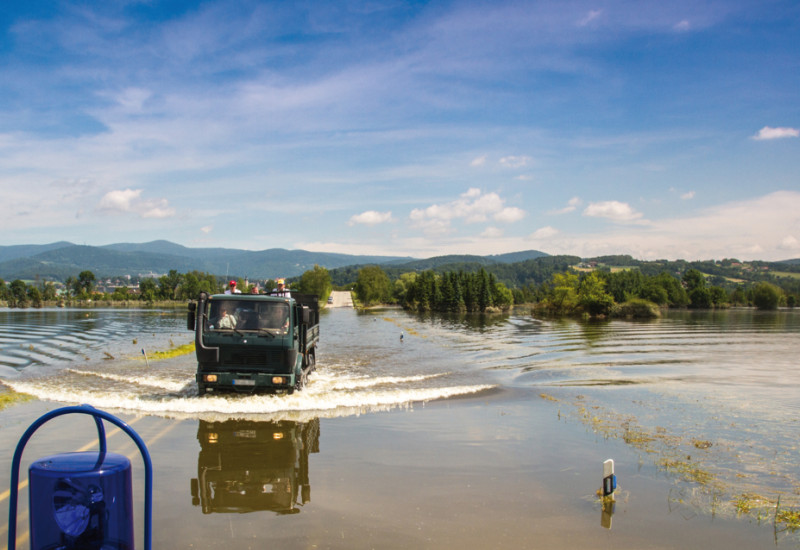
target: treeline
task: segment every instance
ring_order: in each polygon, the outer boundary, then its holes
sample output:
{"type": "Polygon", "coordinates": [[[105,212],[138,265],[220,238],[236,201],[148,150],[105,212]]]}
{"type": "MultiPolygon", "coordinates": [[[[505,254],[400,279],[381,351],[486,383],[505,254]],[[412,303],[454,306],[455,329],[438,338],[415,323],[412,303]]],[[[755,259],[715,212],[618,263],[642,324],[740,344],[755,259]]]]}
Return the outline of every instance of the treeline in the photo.
{"type": "Polygon", "coordinates": [[[402,273],[393,280],[380,266],[369,266],[359,270],[354,288],[358,299],[364,304],[395,303],[414,311],[459,312],[483,312],[495,309],[505,309],[514,304],[531,303],[540,314],[560,315],[585,314],[591,316],[657,316],[659,308],[685,308],[705,309],[735,306],[753,306],[763,309],[774,309],[780,306],[796,307],[798,295],[787,293],[777,285],[764,281],[727,288],[709,283],[711,279],[697,269],[689,269],[679,278],[665,271],[652,275],[633,269],[614,271],[598,269],[577,271],[550,257],[539,266],[539,276],[549,272],[547,279],[538,284],[529,284],[511,290],[492,273],[480,266],[476,272],[454,271],[439,273],[432,271],[402,273]]]}
{"type": "Polygon", "coordinates": [[[407,309],[418,311],[461,312],[485,312],[492,309],[506,309],[513,304],[512,292],[492,274],[481,268],[477,273],[451,272],[438,275],[431,271],[425,271],[414,277],[407,277],[398,288],[397,297],[400,303],[407,309]]]}
{"type": "Polygon", "coordinates": [[[201,291],[212,293],[221,292],[224,287],[224,282],[214,275],[195,271],[182,274],[174,270],[159,278],[142,278],[137,285],[116,287],[112,292],[102,292],[97,290],[97,279],[92,271],[84,270],[77,277],[69,276],[62,286],[49,281],[28,284],[19,279],[7,283],[0,278],[0,302],[4,302],[11,307],[39,307],[46,303],[66,304],[91,300],[115,302],[141,301],[148,302],[195,299],[201,291]]]}
{"type": "MultiPolygon", "coordinates": [[[[131,286],[118,286],[111,292],[102,292],[98,290],[98,282],[93,271],[85,270],[76,277],[68,277],[62,286],[49,281],[29,284],[19,279],[7,283],[0,278],[0,303],[5,303],[11,307],[40,307],[45,304],[68,304],[87,301],[124,302],[139,301],[149,303],[160,301],[185,301],[197,299],[201,291],[211,294],[222,293],[227,288],[229,281],[211,274],[197,271],[180,273],[176,270],[170,270],[168,274],[157,278],[143,278],[131,286]]],[[[319,295],[321,301],[326,300],[331,291],[331,282],[329,273],[325,268],[315,265],[313,269],[307,271],[291,284],[291,289],[300,292],[319,295]]],[[[275,288],[275,280],[269,279],[261,283],[238,279],[236,287],[244,293],[264,292],[275,288]]]]}

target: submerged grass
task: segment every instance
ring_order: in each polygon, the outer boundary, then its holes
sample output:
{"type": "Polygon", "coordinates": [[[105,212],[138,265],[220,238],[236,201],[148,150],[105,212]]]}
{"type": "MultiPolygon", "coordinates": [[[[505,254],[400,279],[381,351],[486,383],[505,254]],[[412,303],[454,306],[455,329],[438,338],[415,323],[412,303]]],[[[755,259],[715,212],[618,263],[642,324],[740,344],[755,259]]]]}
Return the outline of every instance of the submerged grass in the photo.
{"type": "MultiPolygon", "coordinates": [[[[165,351],[157,351],[153,353],[150,357],[157,359],[164,359],[171,358],[188,354],[194,353],[195,349],[195,342],[190,342],[190,343],[175,347],[165,351]]],[[[171,345],[173,343],[170,341],[171,345]]]]}
{"type": "Polygon", "coordinates": [[[6,388],[0,383],[0,411],[15,404],[25,402],[33,399],[33,397],[27,394],[19,393],[6,388]]]}
{"type": "MultiPolygon", "coordinates": [[[[800,529],[800,508],[797,501],[800,494],[800,486],[793,487],[793,494],[782,492],[771,497],[749,492],[735,494],[735,488],[741,490],[740,479],[730,480],[726,478],[725,469],[715,465],[723,458],[714,453],[719,448],[709,439],[669,433],[668,429],[660,426],[650,429],[641,425],[633,415],[620,415],[601,406],[591,404],[584,395],[577,395],[571,403],[546,393],[540,393],[539,397],[544,400],[572,405],[578,420],[593,432],[606,438],[616,438],[644,453],[653,455],[655,467],[683,483],[689,484],[678,490],[677,497],[670,496],[676,503],[698,507],[713,515],[726,511],[732,515],[744,516],[773,523],[776,533],[784,531],[794,533],[800,529]],[[781,495],[795,499],[790,506],[781,506],[781,495]]],[[[562,407],[557,414],[562,418],[562,407]]]]}

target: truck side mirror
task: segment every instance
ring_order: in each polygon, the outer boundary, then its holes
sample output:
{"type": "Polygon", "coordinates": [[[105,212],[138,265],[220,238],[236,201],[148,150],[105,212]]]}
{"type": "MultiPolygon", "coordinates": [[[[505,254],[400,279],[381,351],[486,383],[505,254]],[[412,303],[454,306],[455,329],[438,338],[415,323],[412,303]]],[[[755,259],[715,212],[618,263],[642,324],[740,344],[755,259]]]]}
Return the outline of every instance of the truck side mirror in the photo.
{"type": "Polygon", "coordinates": [[[302,306],[302,323],[308,325],[310,322],[310,311],[308,307],[306,306],[302,306]]]}
{"type": "Polygon", "coordinates": [[[196,304],[193,302],[188,304],[187,323],[187,329],[191,331],[195,331],[195,318],[196,304]]]}

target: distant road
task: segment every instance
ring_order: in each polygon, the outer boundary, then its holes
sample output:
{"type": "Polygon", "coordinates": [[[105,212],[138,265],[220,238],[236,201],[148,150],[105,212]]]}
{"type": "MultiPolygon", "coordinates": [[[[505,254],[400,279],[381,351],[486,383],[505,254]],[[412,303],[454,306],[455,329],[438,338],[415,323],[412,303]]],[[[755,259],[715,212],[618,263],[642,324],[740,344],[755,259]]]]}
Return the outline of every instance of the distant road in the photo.
{"type": "Polygon", "coordinates": [[[326,307],[346,307],[353,308],[354,306],[352,299],[351,293],[348,291],[337,291],[333,290],[331,294],[333,302],[326,305],[326,307]]]}

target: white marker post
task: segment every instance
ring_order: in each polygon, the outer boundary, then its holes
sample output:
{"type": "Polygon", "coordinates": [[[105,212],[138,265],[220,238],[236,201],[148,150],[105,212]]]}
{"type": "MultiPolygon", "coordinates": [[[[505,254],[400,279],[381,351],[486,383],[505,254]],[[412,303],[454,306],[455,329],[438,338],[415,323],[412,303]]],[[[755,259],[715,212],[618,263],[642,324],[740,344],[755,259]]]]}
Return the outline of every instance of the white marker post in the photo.
{"type": "Polygon", "coordinates": [[[614,472],[614,463],[613,459],[607,459],[603,464],[603,496],[605,497],[613,495],[617,484],[614,472]]]}
{"type": "MultiPolygon", "coordinates": [[[[149,368],[149,362],[147,356],[147,355],[144,348],[142,348],[142,354],[144,355],[146,362],[147,367],[149,368]]],[[[613,471],[613,467],[612,465],[612,469],[613,471]]]]}

